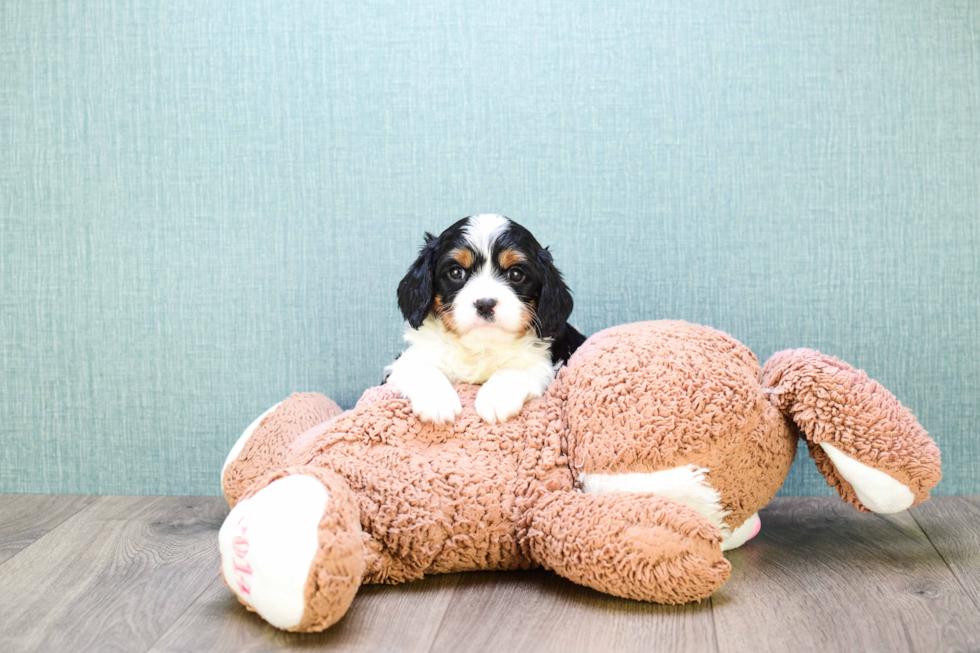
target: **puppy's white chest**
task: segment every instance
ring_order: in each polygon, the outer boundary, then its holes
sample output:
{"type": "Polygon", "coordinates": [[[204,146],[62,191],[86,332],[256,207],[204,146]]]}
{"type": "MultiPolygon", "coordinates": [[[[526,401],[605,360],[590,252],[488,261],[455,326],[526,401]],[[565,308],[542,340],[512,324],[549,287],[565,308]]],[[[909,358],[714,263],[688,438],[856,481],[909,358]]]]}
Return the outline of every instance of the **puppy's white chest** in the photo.
{"type": "Polygon", "coordinates": [[[442,370],[452,383],[484,384],[494,372],[504,367],[496,360],[456,355],[451,357],[446,366],[442,370]]]}
{"type": "Polygon", "coordinates": [[[414,363],[430,364],[442,371],[450,382],[459,383],[484,384],[498,370],[511,369],[533,372],[539,375],[553,374],[548,343],[529,334],[516,338],[493,339],[473,337],[459,337],[448,332],[440,321],[428,317],[419,330],[406,330],[405,339],[410,345],[404,356],[414,363]]]}
{"type": "Polygon", "coordinates": [[[443,358],[445,364],[442,370],[452,382],[460,383],[485,384],[495,372],[504,369],[530,370],[550,364],[550,357],[526,346],[520,346],[520,341],[516,341],[511,345],[498,345],[475,351],[460,346],[450,347],[443,358]]]}

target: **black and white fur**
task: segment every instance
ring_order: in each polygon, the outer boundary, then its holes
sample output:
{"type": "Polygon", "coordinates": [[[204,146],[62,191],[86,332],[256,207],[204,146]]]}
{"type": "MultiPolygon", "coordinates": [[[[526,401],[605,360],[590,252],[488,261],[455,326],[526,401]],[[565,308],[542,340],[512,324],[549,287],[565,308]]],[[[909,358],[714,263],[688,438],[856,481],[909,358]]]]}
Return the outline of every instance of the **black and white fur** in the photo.
{"type": "Polygon", "coordinates": [[[424,421],[450,424],[461,412],[461,403],[452,383],[482,384],[475,401],[476,412],[488,423],[504,421],[517,414],[527,400],[543,395],[559,368],[586,338],[566,322],[573,309],[573,299],[550,255],[526,229],[502,216],[488,214],[469,217],[457,222],[437,237],[427,233],[419,256],[398,286],[398,304],[407,322],[404,338],[410,347],[386,368],[386,379],[411,401],[413,412],[424,421]]]}

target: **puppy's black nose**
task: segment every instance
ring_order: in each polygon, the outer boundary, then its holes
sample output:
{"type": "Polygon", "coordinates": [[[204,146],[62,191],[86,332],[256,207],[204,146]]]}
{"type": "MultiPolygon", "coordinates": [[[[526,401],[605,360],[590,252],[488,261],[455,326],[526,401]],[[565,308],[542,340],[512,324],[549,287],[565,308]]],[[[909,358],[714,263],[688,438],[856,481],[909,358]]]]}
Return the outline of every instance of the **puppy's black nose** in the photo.
{"type": "Polygon", "coordinates": [[[480,299],[473,303],[479,316],[488,321],[492,321],[494,313],[494,308],[498,302],[496,299],[488,298],[480,299]]]}

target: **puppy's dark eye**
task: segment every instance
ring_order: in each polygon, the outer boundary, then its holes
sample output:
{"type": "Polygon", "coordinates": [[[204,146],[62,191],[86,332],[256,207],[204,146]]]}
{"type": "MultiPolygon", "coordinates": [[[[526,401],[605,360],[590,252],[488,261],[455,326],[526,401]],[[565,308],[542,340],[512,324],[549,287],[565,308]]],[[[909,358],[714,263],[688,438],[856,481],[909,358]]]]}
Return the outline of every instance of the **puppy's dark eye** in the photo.
{"type": "Polygon", "coordinates": [[[451,280],[456,281],[460,281],[464,279],[466,275],[465,269],[459,266],[455,266],[448,271],[447,275],[451,280]]]}
{"type": "Polygon", "coordinates": [[[525,276],[522,270],[518,268],[511,268],[507,273],[507,277],[510,282],[515,283],[519,283],[524,280],[525,276]]]}

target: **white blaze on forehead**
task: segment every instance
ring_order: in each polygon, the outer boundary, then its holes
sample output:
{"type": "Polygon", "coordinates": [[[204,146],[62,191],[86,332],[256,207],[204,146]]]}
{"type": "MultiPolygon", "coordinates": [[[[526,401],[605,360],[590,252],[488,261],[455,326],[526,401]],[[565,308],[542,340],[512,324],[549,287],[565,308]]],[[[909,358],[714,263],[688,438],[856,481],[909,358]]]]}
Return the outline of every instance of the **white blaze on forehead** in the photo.
{"type": "Polygon", "coordinates": [[[504,216],[492,214],[481,214],[469,218],[463,232],[466,243],[485,259],[482,265],[471,270],[471,275],[454,299],[453,314],[457,327],[463,334],[478,326],[486,326],[487,322],[480,317],[474,305],[476,301],[483,299],[496,300],[493,324],[502,329],[504,333],[486,332],[480,337],[496,340],[502,337],[512,338],[522,335],[527,323],[524,304],[510,286],[498,273],[492,261],[492,251],[495,240],[508,228],[510,221],[504,216]]]}
{"type": "Polygon", "coordinates": [[[496,237],[508,227],[509,220],[503,216],[494,214],[483,214],[470,217],[464,230],[464,235],[468,243],[478,252],[482,254],[489,261],[492,254],[492,246],[496,237]]]}

